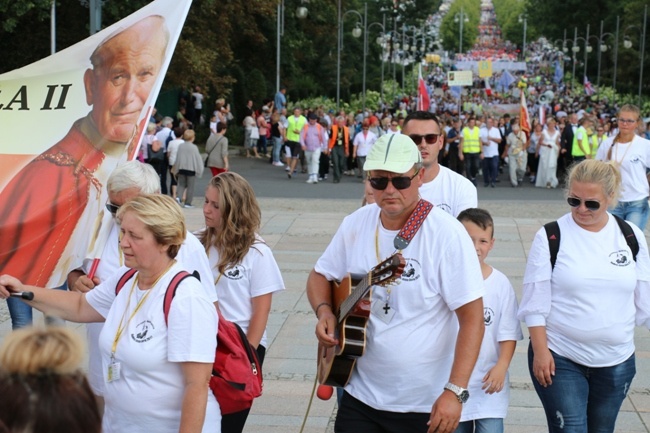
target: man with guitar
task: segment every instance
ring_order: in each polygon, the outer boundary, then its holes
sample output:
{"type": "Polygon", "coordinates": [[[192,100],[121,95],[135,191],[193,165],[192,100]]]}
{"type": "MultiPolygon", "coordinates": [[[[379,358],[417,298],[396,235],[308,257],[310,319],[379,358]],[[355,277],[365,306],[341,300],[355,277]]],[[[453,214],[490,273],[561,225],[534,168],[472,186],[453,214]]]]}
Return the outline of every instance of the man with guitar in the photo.
{"type": "Polygon", "coordinates": [[[316,335],[319,341],[319,377],[323,383],[346,387],[334,425],[337,433],[411,432],[450,433],[457,427],[464,401],[468,398],[467,385],[479,352],[484,330],[482,297],[483,287],[478,260],[470,239],[462,225],[450,215],[419,198],[418,188],[422,185],[424,174],[420,152],[409,135],[384,135],[373,145],[364,166],[377,204],[365,206],[346,218],[309,276],[307,287],[309,300],[317,316],[316,335]],[[343,284],[332,290],[331,282],[344,280],[347,274],[366,277],[344,297],[339,291],[343,284]],[[350,369],[348,373],[326,374],[332,358],[350,369]],[[372,285],[367,296],[350,309],[349,299],[357,300],[368,285],[372,285]],[[391,285],[381,286],[393,279],[395,272],[402,277],[391,285]],[[355,355],[346,354],[349,347],[363,349],[355,355]],[[367,327],[358,320],[368,316],[367,327]],[[354,326],[342,326],[353,318],[354,326]],[[400,263],[397,269],[390,263],[400,263]]]}

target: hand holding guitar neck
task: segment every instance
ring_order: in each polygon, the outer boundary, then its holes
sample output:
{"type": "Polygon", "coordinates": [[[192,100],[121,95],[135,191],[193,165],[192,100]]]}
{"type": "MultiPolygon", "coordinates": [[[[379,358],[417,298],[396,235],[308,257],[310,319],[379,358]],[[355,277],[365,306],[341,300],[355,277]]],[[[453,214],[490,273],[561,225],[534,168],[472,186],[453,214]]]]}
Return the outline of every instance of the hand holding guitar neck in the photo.
{"type": "Polygon", "coordinates": [[[349,276],[339,284],[333,283],[333,314],[328,312],[320,314],[317,329],[319,340],[317,359],[318,367],[318,379],[321,384],[339,386],[345,386],[349,378],[357,358],[363,355],[365,348],[365,330],[370,313],[370,301],[367,296],[373,285],[382,286],[392,283],[401,276],[405,266],[405,261],[401,254],[397,253],[375,267],[354,288],[349,276]],[[338,340],[335,345],[328,345],[328,339],[322,336],[330,333],[336,328],[338,340]],[[333,319],[338,326],[330,328],[333,319]]]}

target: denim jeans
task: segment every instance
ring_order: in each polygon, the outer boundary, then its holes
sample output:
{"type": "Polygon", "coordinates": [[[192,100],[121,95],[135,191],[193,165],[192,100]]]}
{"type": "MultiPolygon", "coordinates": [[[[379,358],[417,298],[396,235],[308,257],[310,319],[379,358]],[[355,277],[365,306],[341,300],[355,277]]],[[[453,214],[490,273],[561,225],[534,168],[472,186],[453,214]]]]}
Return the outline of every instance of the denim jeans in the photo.
{"type": "MultiPolygon", "coordinates": [[[[12,323],[12,329],[14,330],[33,325],[33,312],[30,306],[18,298],[8,298],[6,299],[12,323]]],[[[46,316],[46,321],[48,324],[52,323],[61,324],[62,322],[55,318],[46,316]]],[[[57,288],[54,290],[67,290],[67,283],[57,288]]]]}
{"type": "Polygon", "coordinates": [[[503,419],[499,418],[485,418],[469,421],[461,422],[457,428],[454,433],[503,433],[504,429],[503,423],[503,419]]]}
{"type": "Polygon", "coordinates": [[[495,184],[498,172],[499,156],[495,156],[493,157],[488,157],[483,159],[483,173],[484,183],[486,187],[490,184],[495,184]]]}
{"type": "Polygon", "coordinates": [[[647,223],[649,215],[649,210],[648,198],[629,202],[619,202],[615,208],[611,210],[611,213],[625,220],[633,223],[643,231],[647,223]]]}
{"type": "Polygon", "coordinates": [[[552,378],[553,383],[545,388],[540,385],[532,373],[533,357],[532,345],[529,345],[528,356],[530,374],[536,391],[543,405],[546,414],[549,433],[613,433],[617,416],[623,401],[626,397],[636,371],[634,354],[620,364],[609,367],[593,368],[580,365],[551,351],[555,364],[555,374],[552,378]]]}
{"type": "Polygon", "coordinates": [[[282,137],[272,137],[273,142],[273,146],[272,153],[273,162],[280,162],[280,154],[282,146],[282,137]]]}

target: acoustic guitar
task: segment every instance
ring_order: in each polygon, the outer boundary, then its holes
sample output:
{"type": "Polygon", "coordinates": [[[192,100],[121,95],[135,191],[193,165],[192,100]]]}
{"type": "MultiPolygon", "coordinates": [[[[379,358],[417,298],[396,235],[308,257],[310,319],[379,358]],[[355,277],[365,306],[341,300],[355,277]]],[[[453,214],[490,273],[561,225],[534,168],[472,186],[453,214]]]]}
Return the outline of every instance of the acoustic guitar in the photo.
{"type": "Polygon", "coordinates": [[[372,286],[384,286],[393,282],[401,276],[406,263],[401,254],[397,253],[373,268],[366,276],[359,281],[354,279],[349,275],[340,283],[332,282],[332,297],[334,313],[337,318],[337,330],[336,334],[340,345],[327,348],[319,342],[317,361],[318,379],[320,384],[344,387],[348,382],[357,358],[364,354],[366,342],[366,327],[370,313],[371,301],[368,295],[372,286]]]}

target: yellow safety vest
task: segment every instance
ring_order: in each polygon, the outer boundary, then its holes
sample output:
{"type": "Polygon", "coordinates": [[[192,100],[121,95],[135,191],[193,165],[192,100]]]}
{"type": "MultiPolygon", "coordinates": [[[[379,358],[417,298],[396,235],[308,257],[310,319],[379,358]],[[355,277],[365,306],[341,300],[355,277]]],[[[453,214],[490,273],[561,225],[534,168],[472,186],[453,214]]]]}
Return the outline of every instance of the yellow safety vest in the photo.
{"type": "Polygon", "coordinates": [[[582,132],[582,144],[585,151],[590,154],[591,153],[589,140],[586,128],[579,126],[576,131],[573,138],[572,149],[571,155],[575,157],[576,156],[578,157],[585,156],[585,152],[581,151],[578,145],[578,141],[577,137],[579,132],[582,132]]]}
{"type": "Polygon", "coordinates": [[[479,128],[475,126],[473,130],[470,130],[469,127],[464,127],[462,132],[463,138],[463,153],[480,153],[481,150],[479,140],[479,136],[480,132],[479,128]]]}
{"type": "Polygon", "coordinates": [[[300,142],[300,133],[307,122],[306,118],[301,115],[296,120],[295,116],[291,115],[288,119],[288,127],[286,131],[286,137],[287,141],[300,142]],[[297,130],[299,132],[293,132],[297,130]]]}

